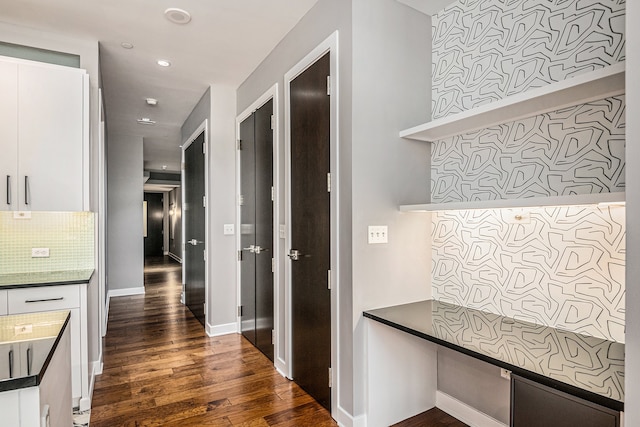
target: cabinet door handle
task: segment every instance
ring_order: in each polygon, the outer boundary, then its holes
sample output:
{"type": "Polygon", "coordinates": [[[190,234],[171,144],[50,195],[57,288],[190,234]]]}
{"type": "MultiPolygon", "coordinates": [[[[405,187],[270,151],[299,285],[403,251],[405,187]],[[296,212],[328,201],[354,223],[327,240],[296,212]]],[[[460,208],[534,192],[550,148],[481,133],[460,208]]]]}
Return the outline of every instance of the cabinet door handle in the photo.
{"type": "Polygon", "coordinates": [[[45,302],[56,301],[60,301],[64,299],[64,297],[58,297],[56,298],[41,299],[31,300],[25,300],[25,303],[32,303],[45,302]]]}
{"type": "Polygon", "coordinates": [[[29,205],[29,198],[30,200],[29,193],[29,177],[25,175],[25,191],[24,196],[25,194],[25,199],[24,201],[25,205],[29,205]]]}
{"type": "Polygon", "coordinates": [[[7,205],[11,205],[11,198],[12,200],[11,193],[11,177],[12,176],[8,175],[6,177],[6,197],[7,205]]]}
{"type": "Polygon", "coordinates": [[[13,350],[10,350],[9,353],[9,377],[12,378],[13,378],[13,350]]]}
{"type": "Polygon", "coordinates": [[[31,347],[28,347],[27,350],[27,375],[31,376],[32,362],[32,351],[31,347]]]}

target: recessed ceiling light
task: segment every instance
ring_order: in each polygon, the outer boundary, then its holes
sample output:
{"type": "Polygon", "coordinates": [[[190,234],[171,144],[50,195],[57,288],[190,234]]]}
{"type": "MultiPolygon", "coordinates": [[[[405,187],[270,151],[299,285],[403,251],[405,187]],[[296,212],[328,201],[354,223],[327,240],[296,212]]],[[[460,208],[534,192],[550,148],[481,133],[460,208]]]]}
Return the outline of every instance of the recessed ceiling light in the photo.
{"type": "Polygon", "coordinates": [[[158,60],[157,63],[160,66],[164,67],[168,67],[172,64],[167,60],[158,60]]]}
{"type": "Polygon", "coordinates": [[[145,100],[147,104],[147,105],[152,106],[156,106],[158,102],[157,99],[151,98],[146,98],[145,100]]]}
{"type": "Polygon", "coordinates": [[[152,125],[156,124],[156,121],[154,121],[149,118],[144,117],[140,119],[137,119],[138,124],[148,125],[152,125]]]}
{"type": "Polygon", "coordinates": [[[182,9],[176,8],[169,8],[165,10],[164,14],[167,19],[173,23],[181,25],[189,23],[191,20],[191,15],[186,11],[182,9]]]}
{"type": "Polygon", "coordinates": [[[167,169],[167,165],[162,165],[162,170],[166,170],[167,169]]]}
{"type": "Polygon", "coordinates": [[[122,42],[121,45],[123,48],[127,49],[131,49],[135,46],[131,43],[127,42],[122,42]]]}

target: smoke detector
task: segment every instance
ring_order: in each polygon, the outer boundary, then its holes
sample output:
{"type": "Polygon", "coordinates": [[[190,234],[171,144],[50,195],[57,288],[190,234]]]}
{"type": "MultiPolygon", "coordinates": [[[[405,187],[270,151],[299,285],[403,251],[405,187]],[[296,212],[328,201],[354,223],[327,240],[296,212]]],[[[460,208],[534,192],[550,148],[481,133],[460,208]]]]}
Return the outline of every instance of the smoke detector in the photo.
{"type": "Polygon", "coordinates": [[[191,15],[186,11],[182,9],[176,8],[167,8],[164,13],[165,17],[170,21],[176,24],[183,25],[189,23],[191,20],[191,15]]]}

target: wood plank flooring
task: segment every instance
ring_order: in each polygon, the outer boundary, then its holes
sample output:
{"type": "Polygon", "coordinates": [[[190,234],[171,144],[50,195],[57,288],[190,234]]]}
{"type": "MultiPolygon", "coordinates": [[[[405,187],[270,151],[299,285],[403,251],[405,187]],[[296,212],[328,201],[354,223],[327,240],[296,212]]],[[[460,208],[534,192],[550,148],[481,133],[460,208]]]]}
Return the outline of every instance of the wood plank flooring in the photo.
{"type": "MultiPolygon", "coordinates": [[[[90,427],[141,426],[187,427],[194,426],[231,426],[254,427],[281,426],[337,426],[329,413],[299,387],[276,372],[271,362],[238,333],[212,338],[207,337],[201,325],[184,305],[180,304],[181,280],[181,265],[166,257],[148,260],[145,264],[145,295],[114,298],[110,301],[108,330],[104,344],[104,373],[97,377],[93,395],[90,427]]],[[[463,423],[436,408],[395,425],[402,427],[467,427],[463,423]]]]}
{"type": "Polygon", "coordinates": [[[237,333],[209,339],[199,323],[186,307],[179,303],[181,288],[180,265],[165,259],[148,261],[145,266],[145,295],[115,298],[110,300],[108,331],[105,340],[103,374],[97,378],[93,396],[90,426],[94,427],[109,426],[236,426],[251,427],[274,426],[337,426],[330,414],[294,383],[278,374],[269,360],[237,333]]]}
{"type": "Polygon", "coordinates": [[[469,427],[469,426],[454,418],[438,408],[434,408],[430,410],[393,425],[392,427],[469,427]]]}

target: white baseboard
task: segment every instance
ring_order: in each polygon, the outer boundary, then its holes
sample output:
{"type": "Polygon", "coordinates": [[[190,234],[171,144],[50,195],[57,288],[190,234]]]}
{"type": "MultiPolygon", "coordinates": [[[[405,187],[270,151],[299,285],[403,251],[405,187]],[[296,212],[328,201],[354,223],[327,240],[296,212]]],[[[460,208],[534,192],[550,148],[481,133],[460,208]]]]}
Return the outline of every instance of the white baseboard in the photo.
{"type": "Polygon", "coordinates": [[[103,371],[103,362],[102,353],[98,356],[98,360],[91,362],[90,374],[89,395],[90,396],[89,403],[89,408],[91,405],[91,401],[93,394],[95,383],[96,376],[101,375],[103,371]]]}
{"type": "Polygon", "coordinates": [[[170,252],[169,251],[168,256],[180,263],[182,263],[182,259],[176,255],[170,252]]]}
{"type": "Polygon", "coordinates": [[[205,332],[209,337],[213,337],[233,333],[237,333],[238,331],[236,322],[231,323],[218,325],[210,325],[208,322],[206,325],[205,332]]]}
{"type": "Polygon", "coordinates": [[[343,409],[342,407],[338,406],[337,411],[336,418],[335,418],[337,422],[340,427],[366,427],[366,413],[356,417],[354,417],[343,409]]]}
{"type": "Polygon", "coordinates": [[[110,290],[108,292],[108,299],[112,298],[113,297],[117,297],[137,295],[145,294],[145,290],[144,286],[140,287],[120,289],[116,289],[110,290]]]}
{"type": "Polygon", "coordinates": [[[472,427],[507,427],[506,425],[468,405],[440,391],[436,391],[436,405],[438,408],[472,427]]]}

